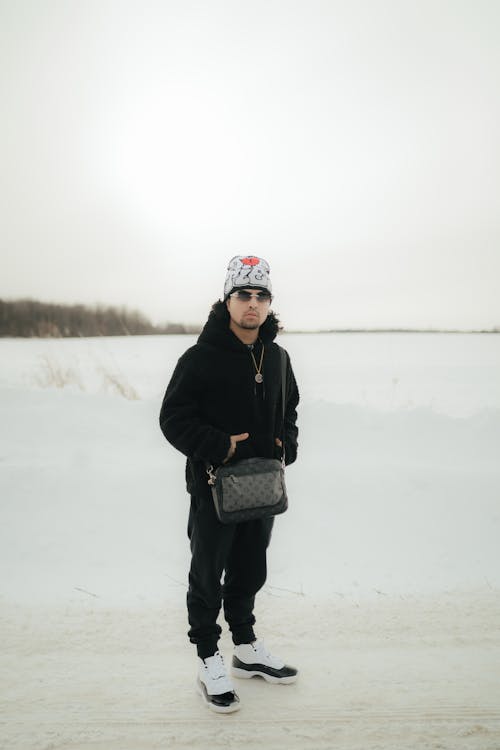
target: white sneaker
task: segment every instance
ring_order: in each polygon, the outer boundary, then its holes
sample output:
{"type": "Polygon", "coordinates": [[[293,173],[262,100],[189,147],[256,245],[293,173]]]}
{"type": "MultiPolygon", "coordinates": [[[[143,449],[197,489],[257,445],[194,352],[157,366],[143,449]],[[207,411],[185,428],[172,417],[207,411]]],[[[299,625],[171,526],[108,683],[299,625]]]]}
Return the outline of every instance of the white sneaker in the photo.
{"type": "Polygon", "coordinates": [[[235,711],[240,708],[239,699],[230,678],[227,673],[222,655],[217,651],[214,655],[205,659],[198,658],[198,668],[197,687],[200,694],[208,707],[217,712],[222,713],[227,713],[235,711]]]}
{"type": "Polygon", "coordinates": [[[297,678],[298,670],[293,667],[287,665],[279,658],[273,655],[267,650],[263,641],[257,640],[249,644],[243,644],[235,646],[232,662],[232,675],[239,678],[250,678],[255,676],[259,676],[270,682],[278,684],[289,684],[295,682],[297,678]]]}

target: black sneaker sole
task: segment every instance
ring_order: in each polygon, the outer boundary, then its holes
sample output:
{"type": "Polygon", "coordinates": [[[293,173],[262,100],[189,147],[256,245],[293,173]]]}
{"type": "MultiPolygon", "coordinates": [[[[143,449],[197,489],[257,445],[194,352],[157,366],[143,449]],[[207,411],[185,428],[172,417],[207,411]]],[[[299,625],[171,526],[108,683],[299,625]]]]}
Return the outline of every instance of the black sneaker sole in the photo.
{"type": "Polygon", "coordinates": [[[231,672],[232,676],[243,679],[248,679],[254,677],[261,677],[268,682],[275,684],[291,684],[297,681],[298,674],[297,670],[291,667],[286,666],[279,670],[262,664],[246,664],[240,660],[235,656],[233,656],[231,672]]]}
{"type": "Polygon", "coordinates": [[[215,712],[220,713],[231,713],[241,709],[239,698],[236,693],[228,693],[222,694],[228,698],[224,698],[221,696],[212,696],[207,693],[206,687],[198,677],[196,683],[197,691],[201,696],[206,706],[215,712]],[[214,702],[215,700],[219,702],[214,702]]]}

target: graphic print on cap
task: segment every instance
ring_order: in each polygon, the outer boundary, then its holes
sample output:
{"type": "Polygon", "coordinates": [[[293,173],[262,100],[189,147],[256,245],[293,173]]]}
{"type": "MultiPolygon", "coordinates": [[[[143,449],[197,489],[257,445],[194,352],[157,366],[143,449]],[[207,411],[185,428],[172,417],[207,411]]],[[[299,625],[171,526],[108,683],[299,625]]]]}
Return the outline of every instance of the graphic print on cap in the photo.
{"type": "Polygon", "coordinates": [[[234,256],[229,263],[224,288],[224,300],[235,288],[256,287],[267,290],[272,294],[272,288],[269,275],[270,271],[270,267],[267,261],[262,258],[254,256],[234,256]]]}
{"type": "Polygon", "coordinates": [[[252,256],[248,256],[241,259],[242,264],[245,265],[255,266],[256,264],[257,266],[260,261],[260,259],[256,257],[252,256]]]}

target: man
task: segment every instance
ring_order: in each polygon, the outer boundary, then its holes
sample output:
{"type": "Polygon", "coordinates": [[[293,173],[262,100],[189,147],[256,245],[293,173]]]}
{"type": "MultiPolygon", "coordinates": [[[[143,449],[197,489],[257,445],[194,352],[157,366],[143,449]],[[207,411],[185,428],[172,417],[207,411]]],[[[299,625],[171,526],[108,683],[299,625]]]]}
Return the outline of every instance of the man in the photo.
{"type": "Polygon", "coordinates": [[[217,519],[208,481],[207,467],[251,457],[281,458],[284,447],[286,464],[295,462],[297,451],[296,409],[299,395],[288,355],[287,362],[285,419],[283,424],[280,348],[273,342],[279,328],[278,318],[269,310],[272,299],[269,264],[262,258],[237,256],[229,262],[222,300],[215,303],[196,345],[187,350],[179,360],[165,394],[160,415],[160,426],[167,440],[187,457],[186,472],[187,489],[191,496],[188,530],[192,554],[187,601],[190,641],[198,647],[198,689],[209,708],[226,714],[239,709],[239,700],[218,648],[221,629],[217,622],[222,603],[235,648],[232,663],[232,676],[247,678],[258,675],[271,682],[286,684],[296,681],[298,671],[270,653],[262,641],[255,638],[254,597],[266,581],[266,552],[271,536],[274,518],[269,518],[224,525],[217,519]]]}

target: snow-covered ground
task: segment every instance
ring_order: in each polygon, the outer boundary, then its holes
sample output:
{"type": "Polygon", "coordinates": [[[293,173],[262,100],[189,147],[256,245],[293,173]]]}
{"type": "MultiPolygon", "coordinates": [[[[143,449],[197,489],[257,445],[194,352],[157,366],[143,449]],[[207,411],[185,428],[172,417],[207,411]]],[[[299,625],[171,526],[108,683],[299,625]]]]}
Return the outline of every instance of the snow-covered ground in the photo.
{"type": "MultiPolygon", "coordinates": [[[[238,684],[243,709],[235,715],[220,717],[207,712],[193,689],[195,653],[186,636],[185,594],[189,553],[186,532],[188,501],[183,482],[183,459],[162,438],[157,419],[163,391],[178,356],[195,340],[195,336],[64,340],[0,340],[0,482],[2,521],[0,527],[2,640],[0,737],[6,748],[51,750],[234,747],[384,749],[421,748],[500,749],[500,460],[500,339],[497,335],[419,334],[284,335],[280,341],[290,352],[301,391],[299,460],[287,473],[291,510],[276,521],[269,557],[269,581],[257,600],[258,633],[302,672],[296,685],[281,688],[254,680],[238,684]]],[[[221,646],[229,658],[230,642],[225,633],[221,646]]]]}

